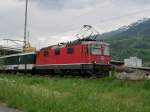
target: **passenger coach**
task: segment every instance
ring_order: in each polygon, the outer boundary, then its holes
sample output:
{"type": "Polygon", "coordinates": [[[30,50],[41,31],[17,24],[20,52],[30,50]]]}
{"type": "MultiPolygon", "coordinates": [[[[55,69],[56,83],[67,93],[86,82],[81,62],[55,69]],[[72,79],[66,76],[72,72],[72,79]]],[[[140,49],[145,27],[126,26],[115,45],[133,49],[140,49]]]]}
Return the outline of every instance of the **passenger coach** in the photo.
{"type": "Polygon", "coordinates": [[[30,52],[28,53],[21,53],[10,55],[5,56],[1,57],[0,58],[0,70],[3,71],[12,72],[10,71],[20,72],[24,72],[25,70],[27,71],[31,71],[33,70],[35,66],[36,54],[35,52],[30,52]]]}

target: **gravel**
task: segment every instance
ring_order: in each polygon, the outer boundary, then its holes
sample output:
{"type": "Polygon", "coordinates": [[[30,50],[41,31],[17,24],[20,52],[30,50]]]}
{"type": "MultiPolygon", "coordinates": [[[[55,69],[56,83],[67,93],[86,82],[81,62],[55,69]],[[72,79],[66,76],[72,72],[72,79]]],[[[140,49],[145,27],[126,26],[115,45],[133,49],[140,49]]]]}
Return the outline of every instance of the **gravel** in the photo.
{"type": "Polygon", "coordinates": [[[0,112],[20,112],[18,110],[10,108],[3,104],[0,104],[0,112]]]}

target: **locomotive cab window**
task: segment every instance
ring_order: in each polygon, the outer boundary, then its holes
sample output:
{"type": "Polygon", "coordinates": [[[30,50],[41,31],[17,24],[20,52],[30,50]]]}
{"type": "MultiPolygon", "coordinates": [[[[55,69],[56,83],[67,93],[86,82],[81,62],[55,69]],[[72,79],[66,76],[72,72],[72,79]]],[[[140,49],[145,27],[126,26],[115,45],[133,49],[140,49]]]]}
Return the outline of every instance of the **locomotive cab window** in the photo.
{"type": "Polygon", "coordinates": [[[96,55],[101,55],[102,53],[101,46],[97,45],[92,45],[90,48],[90,50],[91,54],[96,55]]]}
{"type": "Polygon", "coordinates": [[[104,55],[108,55],[109,56],[110,55],[110,51],[109,46],[105,46],[104,51],[104,55]]]}
{"type": "Polygon", "coordinates": [[[60,55],[60,49],[56,49],[55,51],[55,55],[60,55]]]}
{"type": "Polygon", "coordinates": [[[73,54],[74,52],[74,48],[67,48],[67,53],[69,54],[73,54]]]}

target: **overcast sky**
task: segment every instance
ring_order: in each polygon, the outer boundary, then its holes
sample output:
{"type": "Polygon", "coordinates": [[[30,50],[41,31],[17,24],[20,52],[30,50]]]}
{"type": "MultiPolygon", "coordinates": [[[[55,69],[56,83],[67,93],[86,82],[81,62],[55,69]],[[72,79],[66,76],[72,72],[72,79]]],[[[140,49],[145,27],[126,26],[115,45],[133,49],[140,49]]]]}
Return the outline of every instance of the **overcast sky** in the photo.
{"type": "MultiPolygon", "coordinates": [[[[84,24],[88,24],[93,26],[101,33],[116,29],[122,26],[129,24],[145,17],[150,17],[150,0],[29,0],[29,5],[28,26],[28,30],[30,33],[30,40],[32,44],[38,48],[41,47],[54,44],[58,42],[69,41],[76,38],[74,36],[80,29],[84,24]]],[[[0,39],[7,38],[23,40],[24,20],[25,4],[25,0],[0,0],[0,39]]],[[[1,44],[8,44],[5,42],[1,42],[1,44]]]]}

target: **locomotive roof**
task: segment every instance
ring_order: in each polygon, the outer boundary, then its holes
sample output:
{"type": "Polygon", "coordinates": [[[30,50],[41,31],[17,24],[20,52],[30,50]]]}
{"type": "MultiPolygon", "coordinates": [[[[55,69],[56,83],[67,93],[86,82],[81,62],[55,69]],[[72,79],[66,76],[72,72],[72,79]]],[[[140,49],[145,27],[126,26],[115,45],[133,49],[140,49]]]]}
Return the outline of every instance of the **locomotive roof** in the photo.
{"type": "Polygon", "coordinates": [[[15,56],[21,56],[25,55],[36,54],[36,52],[22,52],[24,53],[11,54],[12,55],[1,56],[0,59],[3,58],[5,58],[15,56]]]}
{"type": "Polygon", "coordinates": [[[41,49],[42,50],[47,50],[52,49],[63,48],[68,46],[69,47],[70,46],[82,44],[85,45],[97,43],[95,44],[103,44],[109,46],[109,44],[105,42],[99,41],[83,41],[85,40],[81,41],[77,40],[77,41],[65,43],[61,43],[56,45],[49,46],[41,49]]]}

